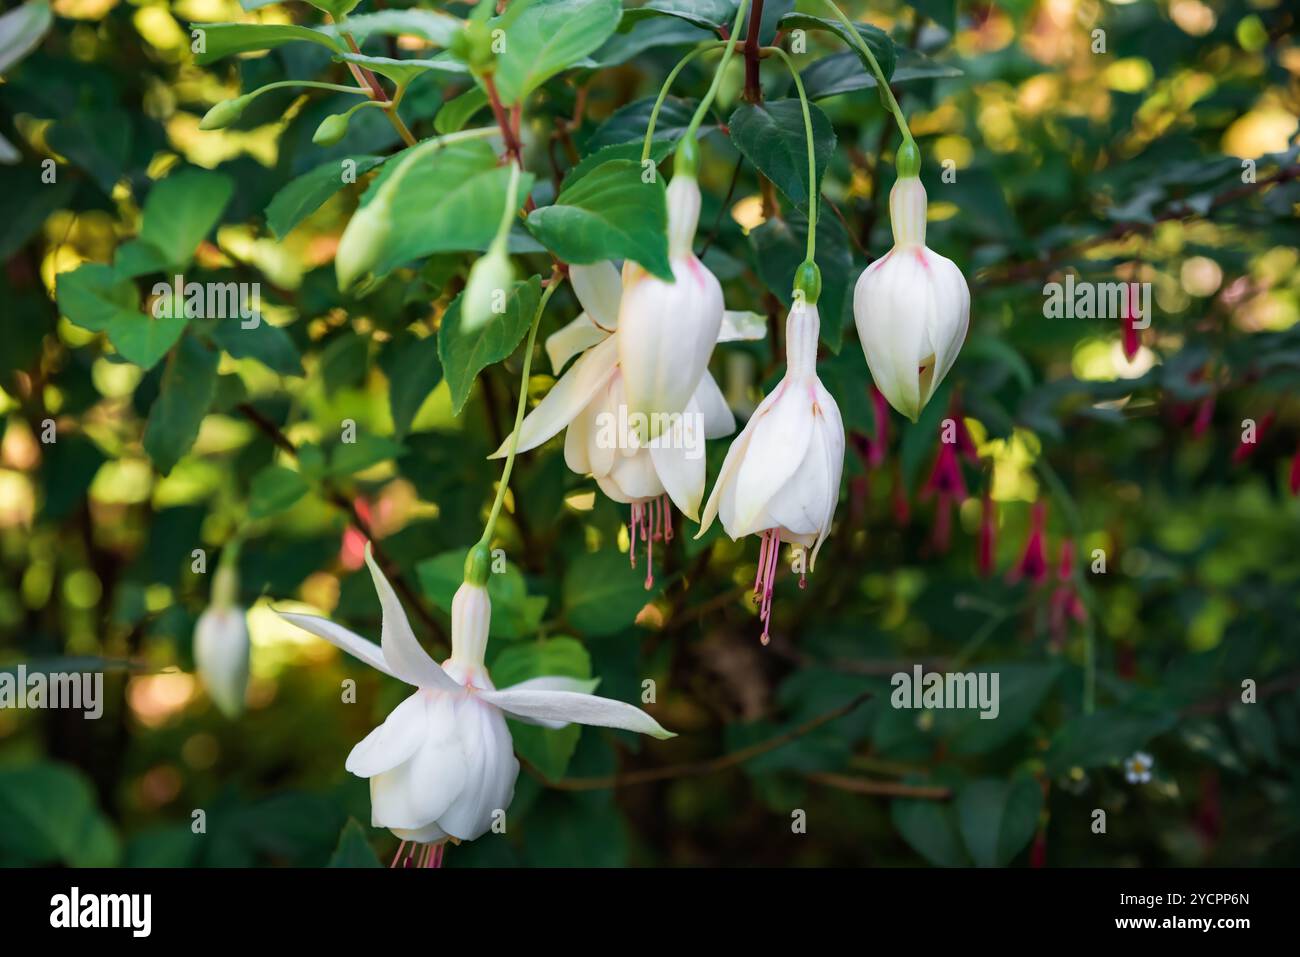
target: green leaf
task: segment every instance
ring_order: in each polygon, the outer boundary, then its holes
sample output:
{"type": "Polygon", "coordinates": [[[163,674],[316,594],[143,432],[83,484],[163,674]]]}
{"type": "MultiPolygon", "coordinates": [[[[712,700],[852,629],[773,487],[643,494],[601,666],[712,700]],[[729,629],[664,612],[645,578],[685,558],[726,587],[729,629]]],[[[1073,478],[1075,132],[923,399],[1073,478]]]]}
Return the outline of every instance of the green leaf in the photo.
{"type": "MultiPolygon", "coordinates": [[[[784,99],[757,104],[743,103],[732,114],[728,123],[732,139],[742,154],[776,185],[795,206],[807,213],[809,196],[807,140],[801,104],[797,99],[784,99]]],[[[810,103],[809,113],[812,125],[818,189],[836,145],[836,137],[830,122],[820,108],[810,103]]]]}
{"type": "Polygon", "coordinates": [[[1048,772],[1054,775],[1067,773],[1074,767],[1087,768],[1120,761],[1146,745],[1151,739],[1173,727],[1177,720],[1176,712],[1144,712],[1120,707],[1077,716],[1060,727],[1054,735],[1045,760],[1048,772]]]}
{"type": "MultiPolygon", "coordinates": [[[[582,158],[579,163],[567,172],[565,182],[575,182],[593,170],[613,160],[630,160],[639,164],[643,144],[639,141],[630,141],[625,143],[602,147],[582,158]]],[[[650,158],[658,165],[671,151],[674,144],[670,140],[656,138],[651,145],[650,158]]]]}
{"type": "Polygon", "coordinates": [[[482,89],[476,86],[447,102],[441,107],[435,117],[434,124],[436,132],[441,135],[457,132],[478,112],[489,104],[488,96],[482,89]]]}
{"type": "Polygon", "coordinates": [[[255,359],[273,371],[283,375],[304,375],[299,352],[291,337],[284,329],[271,325],[262,318],[256,326],[245,327],[240,319],[217,320],[205,326],[213,342],[236,359],[250,358],[255,359]]]}
{"type": "Polygon", "coordinates": [[[355,818],[349,818],[340,834],[338,844],[330,859],[328,866],[332,868],[381,868],[382,866],[367,838],[364,828],[355,818]]]}
{"type": "Polygon", "coordinates": [[[344,17],[359,5],[360,0],[307,0],[312,6],[330,15],[337,20],[344,17]]]}
{"type": "MultiPolygon", "coordinates": [[[[783,32],[795,29],[831,31],[840,37],[860,59],[864,69],[875,77],[867,58],[860,54],[847,27],[837,19],[829,19],[796,12],[784,15],[779,22],[779,27],[783,32]]],[[[887,33],[871,24],[855,23],[856,30],[874,55],[886,79],[891,79],[896,65],[896,52],[894,43],[887,33]]]]}
{"type": "Polygon", "coordinates": [[[143,438],[144,448],[161,473],[167,474],[190,448],[198,434],[200,426],[215,395],[219,353],[206,347],[194,337],[185,336],[173,351],[163,372],[158,396],[150,411],[143,438]]]}
{"type": "Polygon", "coordinates": [[[0,860],[30,865],[60,863],[75,867],[111,867],[117,863],[121,848],[111,823],[99,809],[89,780],[80,771],[65,765],[46,762],[32,765],[0,768],[0,860]]]}
{"type": "Polygon", "coordinates": [[[632,626],[637,614],[652,596],[644,587],[643,577],[630,568],[627,557],[609,550],[579,555],[566,571],[563,584],[563,599],[567,619],[574,630],[586,636],[597,637],[612,634],[632,626]]]}
{"type": "Polygon", "coordinates": [[[653,17],[668,16],[684,20],[696,26],[715,31],[722,27],[730,28],[736,17],[736,0],[649,0],[644,5],[626,10],[623,17],[624,24],[629,24],[653,17]]]}
{"type": "Polygon", "coordinates": [[[365,67],[391,80],[400,88],[407,86],[422,73],[432,71],[462,73],[464,68],[456,61],[444,58],[432,59],[405,58],[400,59],[347,52],[334,57],[337,61],[352,63],[365,67]]]}
{"type": "MultiPolygon", "coordinates": [[[[494,566],[487,585],[492,608],[489,630],[490,637],[509,640],[534,637],[547,604],[545,596],[528,596],[525,579],[516,566],[506,563],[499,567],[494,556],[494,566]]],[[[467,547],[440,554],[417,564],[417,573],[422,591],[445,613],[450,614],[455,593],[463,581],[467,547]]]]}
{"type": "Polygon", "coordinates": [[[184,332],[189,320],[183,317],[155,317],[136,312],[121,312],[109,322],[106,329],[108,337],[122,357],[146,370],[151,368],[163,358],[184,332]]]}
{"type": "Polygon", "coordinates": [[[924,16],[928,17],[951,34],[955,32],[956,22],[957,0],[907,0],[909,6],[924,16]]]}
{"type": "Polygon", "coordinates": [[[362,471],[382,462],[401,456],[406,450],[402,444],[394,439],[378,435],[360,434],[351,442],[341,442],[332,448],[329,466],[326,474],[333,476],[346,476],[362,471]]]}
{"type": "MultiPolygon", "coordinates": [[[[506,688],[535,677],[558,676],[589,680],[588,693],[599,683],[591,680],[591,660],[585,648],[572,637],[557,637],[506,646],[495,658],[489,671],[497,688],[506,688]]],[[[576,749],[581,732],[581,725],[572,724],[560,729],[551,729],[510,720],[510,727],[516,750],[549,780],[562,779],[576,749]]]]}
{"type": "Polygon", "coordinates": [[[231,55],[246,52],[272,49],[294,41],[312,42],[325,47],[336,53],[342,53],[346,48],[340,43],[323,32],[306,27],[294,25],[249,23],[196,23],[191,26],[192,34],[203,37],[204,48],[194,56],[197,64],[206,65],[231,55]]]}
{"type": "Polygon", "coordinates": [[[106,196],[111,196],[116,185],[127,172],[126,167],[132,144],[132,119],[130,114],[116,109],[77,110],[70,116],[56,121],[45,136],[49,146],[66,157],[86,174],[106,196]]]}
{"type": "MultiPolygon", "coordinates": [[[[614,112],[592,135],[586,145],[586,150],[593,151],[609,146],[626,143],[642,144],[655,99],[651,97],[630,103],[614,112]]],[[[674,143],[683,136],[690,123],[697,104],[692,101],[670,96],[664,100],[657,118],[654,137],[656,141],[662,140],[674,143]]]]}
{"type": "MultiPolygon", "coordinates": [[[[805,69],[801,75],[809,99],[819,99],[878,86],[874,74],[863,70],[861,59],[855,52],[845,51],[817,60],[805,69]]],[[[890,80],[891,87],[921,80],[949,78],[963,75],[962,70],[945,63],[940,63],[914,50],[901,49],[897,51],[897,63],[890,80]]]]}
{"type": "Polygon", "coordinates": [[[461,28],[461,23],[457,18],[434,10],[416,9],[390,9],[369,13],[349,16],[343,25],[325,25],[318,29],[336,39],[344,29],[351,34],[358,44],[363,44],[371,35],[407,35],[420,37],[439,47],[447,47],[461,28]]]}
{"type": "Polygon", "coordinates": [[[158,183],[150,190],[143,209],[140,239],[170,259],[171,264],[179,267],[188,263],[197,247],[218,223],[233,194],[233,181],[223,174],[202,170],[186,170],[171,175],[158,183]]]}
{"type": "Polygon", "coordinates": [[[891,820],[901,836],[916,852],[933,864],[948,867],[969,866],[970,861],[961,840],[953,809],[947,802],[909,798],[896,800],[891,805],[891,820]]]}
{"type": "Polygon", "coordinates": [[[1012,780],[998,779],[980,779],[963,783],[956,796],[956,811],[962,837],[976,865],[982,867],[1005,866],[1030,842],[1036,829],[1043,801],[1041,786],[1031,776],[1021,775],[1012,780]]]}
{"type": "Polygon", "coordinates": [[[497,59],[495,80],[501,100],[507,104],[516,103],[556,74],[577,64],[585,57],[599,49],[617,28],[622,12],[619,0],[538,0],[515,17],[506,30],[504,50],[497,59]]]}
{"type": "Polygon", "coordinates": [[[65,207],[77,184],[72,177],[63,177],[49,184],[40,182],[41,169],[35,166],[6,167],[0,168],[0,194],[5,197],[5,228],[0,235],[0,261],[5,261],[33,237],[54,211],[65,207]]]}
{"type": "Polygon", "coordinates": [[[407,434],[419,410],[431,392],[437,387],[442,377],[439,355],[439,341],[435,335],[426,338],[404,343],[389,373],[390,389],[390,408],[396,436],[400,439],[407,434]]]}
{"type": "Polygon", "coordinates": [[[21,4],[0,17],[0,73],[8,72],[9,68],[22,59],[37,45],[52,23],[52,17],[48,0],[38,0],[34,2],[21,4]]]}
{"type": "Polygon", "coordinates": [[[87,262],[71,273],[60,274],[57,279],[57,301],[60,312],[73,324],[92,332],[105,331],[111,323],[123,313],[138,313],[138,294],[134,284],[118,277],[111,266],[87,262]]]}
{"type": "Polygon", "coordinates": [[[115,253],[113,268],[116,275],[121,279],[131,279],[141,276],[158,273],[169,273],[174,265],[169,256],[143,240],[136,239],[127,241],[118,247],[115,253]]]}
{"type": "Polygon", "coordinates": [[[314,212],[345,185],[384,163],[387,157],[367,155],[352,155],[320,165],[311,171],[292,180],[278,191],[265,210],[268,225],[277,238],[283,240],[301,221],[314,212]]]}
{"type": "MultiPolygon", "coordinates": [[[[843,339],[843,329],[851,314],[852,298],[851,285],[857,278],[848,236],[824,199],[817,223],[817,260],[822,272],[823,286],[818,305],[821,322],[821,339],[833,353],[838,353],[843,339]]],[[[788,308],[792,303],[793,284],[796,270],[806,257],[807,219],[796,211],[784,218],[773,217],[751,233],[756,270],[770,291],[788,308]]]]}
{"type": "Polygon", "coordinates": [[[666,193],[662,178],[657,175],[648,184],[643,180],[640,162],[619,158],[602,164],[575,181],[566,183],[553,205],[534,210],[529,216],[528,225],[533,234],[562,260],[578,265],[617,259],[632,259],[660,278],[671,281],[673,276],[668,256],[666,193]]]}
{"type": "MultiPolygon", "coordinates": [[[[509,185],[510,170],[498,165],[495,153],[484,142],[472,141],[443,146],[436,141],[427,141],[386,163],[363,197],[362,207],[349,223],[340,244],[341,251],[354,242],[365,258],[366,270],[379,277],[404,264],[436,252],[485,250],[497,232],[509,185]]],[[[524,173],[516,197],[521,205],[531,187],[532,175],[524,173]]],[[[340,254],[335,263],[341,280],[349,279],[351,267],[340,254]]]]}
{"type": "Polygon", "coordinates": [[[438,336],[438,353],[451,393],[453,413],[459,414],[468,398],[476,377],[482,369],[509,356],[527,333],[541,295],[541,277],[536,277],[515,284],[506,300],[504,313],[494,317],[483,326],[471,332],[465,332],[461,327],[461,296],[455,300],[444,315],[438,336]]]}
{"type": "Polygon", "coordinates": [[[290,508],[310,490],[309,484],[299,472],[277,465],[271,465],[261,470],[251,481],[248,505],[250,517],[255,519],[269,517],[290,508]]]}

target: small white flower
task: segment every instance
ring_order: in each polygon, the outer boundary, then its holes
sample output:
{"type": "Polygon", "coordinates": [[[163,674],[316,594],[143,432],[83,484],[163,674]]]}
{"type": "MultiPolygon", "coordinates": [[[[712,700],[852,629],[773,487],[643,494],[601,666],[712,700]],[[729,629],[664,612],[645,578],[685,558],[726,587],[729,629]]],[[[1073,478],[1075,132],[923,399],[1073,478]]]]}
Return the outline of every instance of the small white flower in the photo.
{"type": "Polygon", "coordinates": [[[865,357],[877,387],[895,409],[914,422],[947,374],[963,345],[969,323],[970,293],[963,275],[952,261],[925,246],[927,200],[924,188],[916,176],[900,176],[890,192],[890,212],[895,244],[889,253],[866,268],[855,285],[854,315],[865,357]]]}
{"type": "Polygon", "coordinates": [[[1152,777],[1153,759],[1148,753],[1138,751],[1125,760],[1124,764],[1127,781],[1132,784],[1144,784],[1149,782],[1152,777]]]}
{"type": "Polygon", "coordinates": [[[452,655],[440,666],[419,645],[396,595],[366,546],[366,558],[382,607],[381,643],[377,645],[322,617],[281,612],[283,618],[339,647],[373,667],[417,689],[377,728],[353,748],[345,764],[348,771],[370,780],[373,826],[389,828],[401,841],[436,845],[450,838],[470,841],[484,834],[511,803],[519,766],[505,717],[554,728],[573,723],[619,728],[663,738],[674,737],[643,711],[631,705],[590,694],[596,682],[556,676],[539,677],[496,691],[483,661],[492,609],[485,587],[464,583],[455,595],[452,610],[452,655]]]}
{"type": "Polygon", "coordinates": [[[198,675],[220,711],[229,718],[237,717],[243,710],[250,669],[250,641],[245,609],[235,604],[238,590],[235,570],[231,564],[223,563],[214,574],[211,605],[198,617],[193,638],[195,659],[198,675]]]}

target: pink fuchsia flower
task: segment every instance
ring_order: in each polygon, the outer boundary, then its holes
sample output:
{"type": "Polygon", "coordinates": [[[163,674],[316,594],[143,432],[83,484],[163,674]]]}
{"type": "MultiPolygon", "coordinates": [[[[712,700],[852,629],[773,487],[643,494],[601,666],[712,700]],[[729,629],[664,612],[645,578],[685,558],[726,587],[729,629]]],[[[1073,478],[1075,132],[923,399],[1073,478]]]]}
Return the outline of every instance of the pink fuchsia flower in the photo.
{"type": "Polygon", "coordinates": [[[774,392],[766,396],[729,450],[704,511],[699,535],[703,535],[717,517],[732,540],[753,534],[761,536],[759,564],[755,582],[755,597],[759,602],[763,644],[769,641],[771,604],[781,541],[799,544],[807,556],[806,571],[813,571],[818,550],[830,531],[839,492],[845,445],[844,427],[838,407],[815,373],[820,321],[816,305],[796,303],[787,317],[787,370],[774,392]]]}
{"type": "Polygon", "coordinates": [[[967,498],[967,490],[957,453],[958,443],[942,442],[932,471],[921,491],[921,500],[936,499],[934,545],[939,552],[946,552],[950,544],[953,505],[967,498]]]}
{"type": "Polygon", "coordinates": [[[591,694],[596,682],[557,676],[537,677],[500,691],[494,687],[484,661],[492,609],[485,586],[463,583],[452,601],[452,655],[439,666],[420,646],[395,592],[367,549],[366,558],[382,607],[381,641],[378,645],[322,617],[281,612],[284,619],[326,640],[378,670],[417,689],[352,750],[346,762],[347,771],[370,780],[373,826],[388,828],[405,844],[429,846],[419,853],[421,863],[441,861],[441,845],[448,840],[473,840],[485,833],[511,803],[519,768],[506,718],[556,728],[572,723],[618,728],[662,738],[674,737],[649,715],[634,706],[591,694]]]}
{"type": "Polygon", "coordinates": [[[1058,648],[1064,646],[1070,620],[1081,623],[1087,619],[1086,609],[1075,585],[1073,575],[1074,543],[1066,538],[1061,544],[1059,563],[1057,574],[1058,584],[1050,600],[1049,615],[1049,624],[1053,639],[1053,645],[1058,648]]]}
{"type": "Polygon", "coordinates": [[[993,574],[995,566],[997,514],[996,507],[990,492],[986,490],[981,503],[981,516],[977,546],[977,564],[980,576],[988,578],[993,574]]]}
{"type": "Polygon", "coordinates": [[[1300,495],[1300,448],[1299,446],[1291,461],[1288,482],[1290,492],[1293,496],[1300,495]]]}
{"type": "Polygon", "coordinates": [[[1031,528],[1022,557],[1007,575],[1008,581],[1014,583],[1026,578],[1036,585],[1041,584],[1048,579],[1048,570],[1045,541],[1047,506],[1046,500],[1040,500],[1034,504],[1031,519],[1031,528]]]}

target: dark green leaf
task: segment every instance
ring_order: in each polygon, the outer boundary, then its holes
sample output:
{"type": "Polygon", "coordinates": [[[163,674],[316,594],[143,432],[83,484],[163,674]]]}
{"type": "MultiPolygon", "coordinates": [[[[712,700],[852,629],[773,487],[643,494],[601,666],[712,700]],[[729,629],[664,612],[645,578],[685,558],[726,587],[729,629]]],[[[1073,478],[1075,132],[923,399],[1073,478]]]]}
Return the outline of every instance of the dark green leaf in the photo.
{"type": "Polygon", "coordinates": [[[654,595],[644,589],[644,577],[628,567],[628,558],[616,552],[608,550],[594,553],[585,553],[575,558],[565,574],[563,592],[566,617],[574,630],[586,636],[597,637],[614,633],[632,626],[639,611],[654,595]]]}
{"type": "Polygon", "coordinates": [[[541,292],[541,282],[538,276],[516,284],[506,298],[504,314],[493,316],[484,326],[467,333],[461,327],[460,296],[449,308],[442,321],[438,336],[438,353],[451,393],[453,411],[458,415],[468,398],[475,379],[481,370],[509,356],[528,332],[541,292]]]}
{"type": "MultiPolygon", "coordinates": [[[[733,112],[728,123],[733,141],[746,158],[775,184],[795,206],[807,213],[809,196],[807,139],[801,103],[796,98],[755,104],[744,103],[733,112]]],[[[829,120],[817,106],[810,104],[809,110],[812,126],[818,188],[836,144],[836,137],[829,120]]]]}
{"type": "Polygon", "coordinates": [[[268,225],[277,238],[282,239],[304,219],[319,208],[322,204],[346,185],[385,162],[386,157],[365,155],[353,155],[318,166],[310,172],[296,178],[278,191],[265,210],[268,225]]]}
{"type": "Polygon", "coordinates": [[[513,104],[541,85],[552,76],[575,65],[602,46],[617,28],[622,12],[619,0],[537,0],[512,19],[506,31],[504,51],[498,57],[495,76],[500,97],[504,103],[513,104]]]}
{"type": "Polygon", "coordinates": [[[152,407],[146,425],[143,442],[145,450],[161,472],[167,475],[192,445],[215,394],[219,353],[206,347],[193,336],[185,336],[173,351],[163,372],[159,394],[152,407]]]}
{"type": "Polygon", "coordinates": [[[200,243],[217,224],[233,193],[233,182],[226,175],[203,170],[186,170],[171,175],[158,183],[150,190],[143,209],[140,239],[169,258],[172,265],[181,266],[187,264],[200,243]]]}

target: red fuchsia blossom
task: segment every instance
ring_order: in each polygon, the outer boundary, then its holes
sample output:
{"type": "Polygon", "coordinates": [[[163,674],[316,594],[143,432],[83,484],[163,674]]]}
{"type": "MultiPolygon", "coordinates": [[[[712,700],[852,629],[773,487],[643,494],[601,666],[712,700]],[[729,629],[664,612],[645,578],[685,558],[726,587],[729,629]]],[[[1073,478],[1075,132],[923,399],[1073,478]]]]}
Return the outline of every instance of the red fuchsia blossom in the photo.
{"type": "Polygon", "coordinates": [[[1059,583],[1051,598],[1049,616],[1053,647],[1059,648],[1065,643],[1070,619],[1082,623],[1087,617],[1086,610],[1073,581],[1074,544],[1070,539],[1062,541],[1057,575],[1059,583]]]}
{"type": "Polygon", "coordinates": [[[1212,392],[1200,401],[1197,406],[1192,428],[1193,437],[1199,439],[1204,435],[1212,421],[1216,401],[1215,396],[1212,392]]]}
{"type": "Polygon", "coordinates": [[[1127,360],[1131,362],[1137,354],[1140,347],[1140,334],[1134,322],[1137,311],[1138,284],[1134,282],[1128,282],[1124,284],[1125,291],[1123,311],[1123,351],[1127,360]]]}
{"type": "Polygon", "coordinates": [[[900,468],[896,467],[894,471],[894,487],[892,501],[893,512],[896,523],[899,527],[906,527],[910,521],[910,503],[906,488],[903,481],[900,468]]]}
{"type": "MultiPolygon", "coordinates": [[[[349,524],[343,533],[339,557],[340,563],[348,570],[358,570],[364,563],[365,550],[368,538],[355,524],[349,524]]],[[[358,496],[353,501],[357,516],[369,526],[373,527],[370,505],[364,497],[358,496]]]]}
{"type": "Polygon", "coordinates": [[[1241,439],[1233,454],[1232,461],[1233,465],[1242,463],[1254,453],[1275,418],[1275,414],[1270,410],[1258,423],[1253,436],[1254,441],[1249,443],[1241,439]]]}
{"type": "Polygon", "coordinates": [[[953,504],[967,498],[967,490],[957,454],[958,443],[942,442],[933,469],[919,496],[923,501],[936,496],[936,508],[934,534],[934,543],[937,550],[944,553],[950,545],[953,504]]]}
{"type": "Polygon", "coordinates": [[[996,544],[996,508],[989,490],[982,496],[981,517],[977,548],[978,571],[981,577],[990,577],[994,572],[996,544]]]}
{"type": "Polygon", "coordinates": [[[874,437],[866,440],[866,464],[873,469],[878,468],[883,464],[889,441],[889,404],[883,393],[873,384],[870,389],[875,427],[874,437]]]}
{"type": "Polygon", "coordinates": [[[1026,578],[1036,585],[1042,584],[1048,577],[1045,538],[1047,504],[1045,500],[1040,500],[1034,504],[1031,521],[1031,530],[1027,540],[1025,550],[1020,560],[1008,573],[1007,580],[1014,583],[1026,578]]]}
{"type": "Polygon", "coordinates": [[[1293,496],[1300,495],[1300,447],[1298,447],[1296,452],[1293,457],[1291,463],[1289,477],[1289,491],[1293,496]]]}

